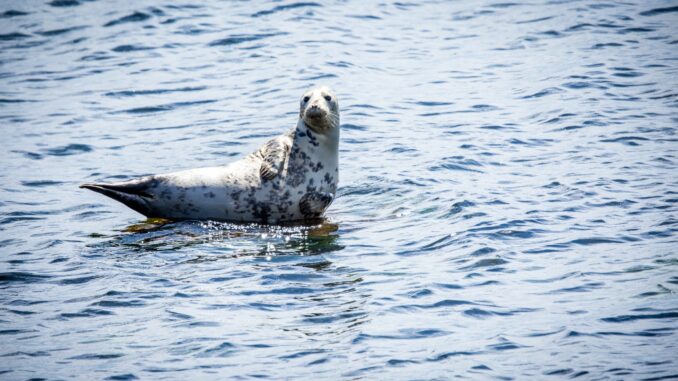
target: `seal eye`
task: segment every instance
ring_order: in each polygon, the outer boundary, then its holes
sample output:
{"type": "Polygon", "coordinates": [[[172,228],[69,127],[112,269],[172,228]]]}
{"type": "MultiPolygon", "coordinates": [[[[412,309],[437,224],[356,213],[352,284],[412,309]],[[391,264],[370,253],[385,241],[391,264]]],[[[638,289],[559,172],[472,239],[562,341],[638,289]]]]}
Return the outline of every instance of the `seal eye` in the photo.
{"type": "Polygon", "coordinates": [[[324,97],[327,102],[328,100],[328,102],[332,100],[331,96],[326,95],[325,97],[324,97]]]}
{"type": "Polygon", "coordinates": [[[304,104],[305,103],[309,101],[310,99],[310,97],[309,96],[305,96],[303,99],[304,104]]]}

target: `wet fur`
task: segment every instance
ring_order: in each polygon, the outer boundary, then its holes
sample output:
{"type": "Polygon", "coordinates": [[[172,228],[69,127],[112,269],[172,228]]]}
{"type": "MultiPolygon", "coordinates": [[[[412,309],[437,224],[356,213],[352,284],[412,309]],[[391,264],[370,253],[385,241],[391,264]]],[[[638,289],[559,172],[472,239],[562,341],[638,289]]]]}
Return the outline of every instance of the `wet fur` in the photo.
{"type": "Polygon", "coordinates": [[[267,142],[258,150],[242,159],[223,167],[202,168],[160,175],[149,176],[125,182],[106,184],[82,184],[82,188],[89,189],[115,199],[147,217],[158,217],[172,219],[210,219],[245,222],[280,223],[314,219],[321,217],[333,200],[336,192],[338,177],[339,110],[337,98],[330,89],[323,87],[308,91],[302,96],[300,104],[300,117],[295,128],[267,142]]]}

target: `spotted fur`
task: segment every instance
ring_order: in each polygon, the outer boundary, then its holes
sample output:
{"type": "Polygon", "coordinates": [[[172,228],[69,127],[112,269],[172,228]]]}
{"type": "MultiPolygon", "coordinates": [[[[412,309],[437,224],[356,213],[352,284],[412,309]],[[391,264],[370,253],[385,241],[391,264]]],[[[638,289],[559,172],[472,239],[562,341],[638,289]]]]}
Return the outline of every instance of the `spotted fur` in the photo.
{"type": "Polygon", "coordinates": [[[299,119],[295,128],[284,134],[268,141],[253,153],[227,166],[203,168],[146,177],[126,182],[111,184],[84,184],[80,187],[93,190],[108,196],[149,217],[159,217],[173,219],[210,219],[245,222],[276,223],[309,219],[322,216],[333,200],[336,192],[338,180],[339,108],[335,94],[328,88],[322,87],[307,91],[301,98],[299,119]]]}

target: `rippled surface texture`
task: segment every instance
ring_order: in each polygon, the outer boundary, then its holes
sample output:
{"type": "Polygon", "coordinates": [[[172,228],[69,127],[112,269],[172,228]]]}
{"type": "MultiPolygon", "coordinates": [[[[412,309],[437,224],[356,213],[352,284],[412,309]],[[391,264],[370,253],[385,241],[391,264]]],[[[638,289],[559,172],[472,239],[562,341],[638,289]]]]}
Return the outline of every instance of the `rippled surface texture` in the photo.
{"type": "Polygon", "coordinates": [[[667,1],[629,3],[590,1],[527,3],[453,2],[158,2],[55,0],[0,2],[0,122],[2,126],[0,228],[0,379],[272,379],[544,379],[550,376],[589,379],[663,379],[678,375],[677,183],[678,3],[667,1]],[[243,226],[212,222],[153,223],[110,199],[76,188],[83,181],[108,181],[229,162],[296,124],[298,98],[304,89],[321,83],[335,88],[342,102],[341,178],[338,196],[322,225],[310,227],[243,226]]]}

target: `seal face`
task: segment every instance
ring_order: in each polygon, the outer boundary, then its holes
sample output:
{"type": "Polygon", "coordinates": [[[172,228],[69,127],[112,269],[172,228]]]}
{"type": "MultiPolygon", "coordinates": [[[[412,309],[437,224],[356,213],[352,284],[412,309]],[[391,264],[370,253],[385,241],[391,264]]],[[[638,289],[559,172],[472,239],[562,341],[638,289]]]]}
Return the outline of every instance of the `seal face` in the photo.
{"type": "Polygon", "coordinates": [[[308,91],[302,96],[300,108],[300,117],[309,128],[316,132],[321,133],[325,132],[339,125],[339,120],[338,101],[335,94],[328,87],[323,87],[308,91]]]}
{"type": "Polygon", "coordinates": [[[202,168],[145,177],[129,181],[109,184],[86,183],[80,186],[100,193],[119,201],[145,216],[172,219],[210,219],[243,222],[278,223],[320,218],[334,199],[338,181],[338,147],[340,131],[339,102],[333,91],[326,87],[319,87],[306,92],[301,96],[299,118],[295,127],[286,133],[270,140],[253,153],[226,166],[202,168]]]}

